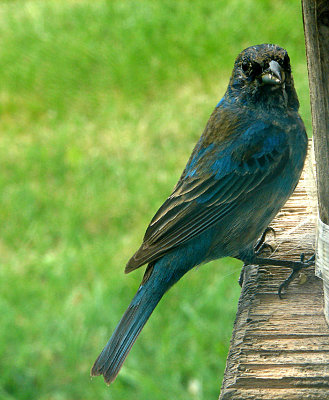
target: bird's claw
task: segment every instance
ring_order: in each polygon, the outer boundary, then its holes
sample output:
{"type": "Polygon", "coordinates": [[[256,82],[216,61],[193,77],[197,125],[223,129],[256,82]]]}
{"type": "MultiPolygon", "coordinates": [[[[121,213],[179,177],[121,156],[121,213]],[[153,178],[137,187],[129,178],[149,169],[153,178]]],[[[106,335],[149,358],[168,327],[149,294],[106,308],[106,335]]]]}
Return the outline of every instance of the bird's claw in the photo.
{"type": "Polygon", "coordinates": [[[292,269],[292,271],[288,277],[280,285],[278,289],[278,295],[281,300],[282,298],[282,291],[287,289],[289,285],[296,277],[300,271],[304,268],[306,268],[314,265],[315,261],[315,254],[312,255],[309,259],[305,261],[305,255],[303,252],[300,256],[300,261],[296,263],[297,262],[290,264],[292,265],[288,267],[292,269]]]}

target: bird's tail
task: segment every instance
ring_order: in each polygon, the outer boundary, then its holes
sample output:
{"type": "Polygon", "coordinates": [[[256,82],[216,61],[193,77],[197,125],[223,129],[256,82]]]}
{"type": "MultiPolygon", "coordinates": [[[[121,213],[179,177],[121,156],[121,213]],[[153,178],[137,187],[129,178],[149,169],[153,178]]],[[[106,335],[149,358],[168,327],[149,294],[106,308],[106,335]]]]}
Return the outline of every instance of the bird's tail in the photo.
{"type": "MultiPolygon", "coordinates": [[[[130,304],[120,321],[108,342],[96,360],[91,371],[91,376],[103,375],[105,382],[109,384],[114,381],[118,373],[130,350],[138,336],[154,309],[166,291],[174,283],[172,279],[158,279],[157,274],[152,274],[145,284],[142,284],[130,304]]],[[[178,281],[177,276],[174,281],[178,281]]]]}

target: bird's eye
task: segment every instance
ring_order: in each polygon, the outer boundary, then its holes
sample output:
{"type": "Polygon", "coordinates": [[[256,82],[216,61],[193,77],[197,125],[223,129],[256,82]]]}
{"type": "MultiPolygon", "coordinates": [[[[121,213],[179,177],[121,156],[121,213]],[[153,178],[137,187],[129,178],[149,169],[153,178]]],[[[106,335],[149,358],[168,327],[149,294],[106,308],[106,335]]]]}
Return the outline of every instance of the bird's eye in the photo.
{"type": "Polygon", "coordinates": [[[261,74],[262,72],[262,68],[260,64],[256,62],[252,63],[252,74],[255,76],[257,76],[261,74]]]}
{"type": "Polygon", "coordinates": [[[288,55],[289,54],[285,54],[283,62],[283,67],[285,71],[290,72],[291,70],[290,63],[290,59],[288,55]]]}
{"type": "Polygon", "coordinates": [[[242,64],[242,69],[245,74],[253,78],[261,74],[262,72],[262,68],[260,64],[254,61],[243,61],[242,64]]]}
{"type": "Polygon", "coordinates": [[[242,64],[242,70],[245,72],[247,72],[249,68],[249,63],[247,61],[243,61],[242,64]]]}

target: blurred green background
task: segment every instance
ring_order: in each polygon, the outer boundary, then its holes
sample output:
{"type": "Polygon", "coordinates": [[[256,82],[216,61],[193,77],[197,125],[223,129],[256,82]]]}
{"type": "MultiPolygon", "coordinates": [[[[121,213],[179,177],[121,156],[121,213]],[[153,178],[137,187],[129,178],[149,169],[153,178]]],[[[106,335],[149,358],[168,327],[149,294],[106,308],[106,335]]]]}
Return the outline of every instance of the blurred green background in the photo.
{"type": "Polygon", "coordinates": [[[276,43],[286,48],[290,55],[303,118],[310,133],[310,114],[301,9],[297,0],[194,0],[121,0],[115,1],[21,0],[0,2],[0,127],[0,191],[1,195],[0,284],[0,400],[40,399],[45,400],[118,399],[217,399],[219,392],[240,289],[237,283],[241,263],[227,259],[214,262],[191,272],[165,296],[136,343],[115,383],[109,389],[100,378],[89,378],[89,370],[135,292],[143,273],[142,269],[126,277],[123,273],[124,265],[140,243],[149,220],[173,188],[212,110],[226,89],[235,57],[244,47],[265,42],[276,43]]]}

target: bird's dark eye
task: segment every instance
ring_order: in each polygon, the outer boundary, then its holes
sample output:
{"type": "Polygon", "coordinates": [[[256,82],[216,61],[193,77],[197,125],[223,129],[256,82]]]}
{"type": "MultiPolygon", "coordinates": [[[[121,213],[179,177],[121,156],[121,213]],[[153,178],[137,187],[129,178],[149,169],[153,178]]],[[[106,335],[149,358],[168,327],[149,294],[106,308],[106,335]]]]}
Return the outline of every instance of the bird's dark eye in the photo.
{"type": "Polygon", "coordinates": [[[252,74],[255,76],[257,76],[261,74],[262,72],[262,68],[260,64],[256,62],[252,63],[252,74]]]}
{"type": "Polygon", "coordinates": [[[246,75],[251,77],[255,77],[261,74],[262,72],[262,68],[260,64],[254,61],[243,61],[241,66],[243,71],[246,75]]]}
{"type": "Polygon", "coordinates": [[[290,64],[290,59],[288,55],[289,54],[285,54],[283,62],[283,67],[285,71],[290,72],[291,69],[290,64]]]}
{"type": "Polygon", "coordinates": [[[247,61],[243,61],[242,64],[242,70],[245,72],[247,72],[249,68],[249,63],[247,61]]]}

